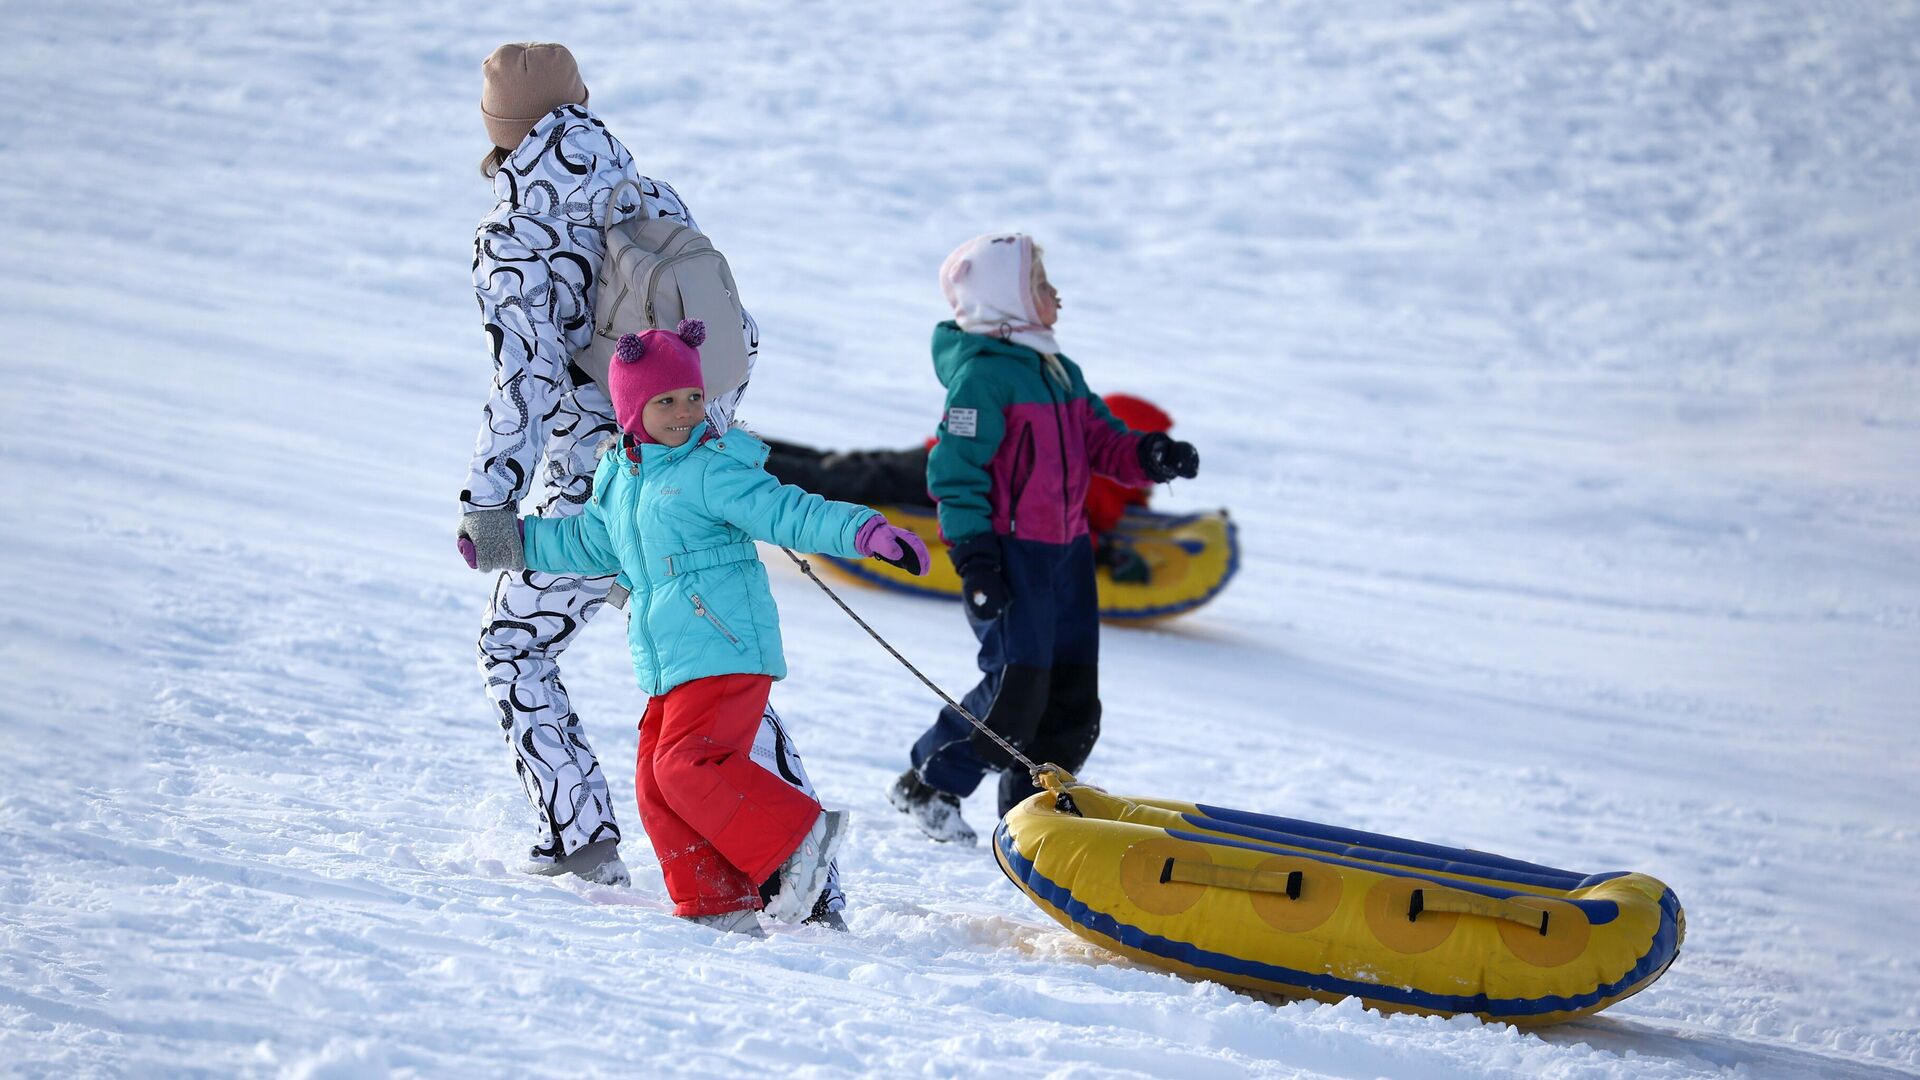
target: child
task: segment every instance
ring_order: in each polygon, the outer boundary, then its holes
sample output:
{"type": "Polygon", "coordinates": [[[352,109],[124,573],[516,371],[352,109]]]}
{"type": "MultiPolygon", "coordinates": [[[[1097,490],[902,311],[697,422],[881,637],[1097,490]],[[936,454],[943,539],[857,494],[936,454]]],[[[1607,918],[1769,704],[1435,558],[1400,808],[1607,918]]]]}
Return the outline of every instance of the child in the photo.
{"type": "MultiPolygon", "coordinates": [[[[1094,566],[1085,506],[1090,474],[1103,474],[1135,488],[1197,473],[1198,455],[1192,446],[1161,433],[1136,433],[1114,419],[1071,360],[1060,354],[1052,333],[1061,301],[1046,277],[1039,247],[1024,233],[979,236],[952,252],[941,267],[941,285],[956,318],[934,328],[934,367],[947,392],[945,415],[927,463],[928,483],[962,588],[969,623],[980,643],[978,663],[985,677],[962,701],[968,711],[1036,762],[1052,761],[1071,771],[1081,768],[1098,736],[1100,711],[1097,688],[1098,631],[1094,566]]],[[[949,707],[911,748],[911,766],[890,788],[889,800],[934,840],[973,843],[976,836],[959,815],[959,799],[975,790],[987,770],[1001,770],[999,805],[1002,814],[1035,791],[1023,769],[949,707]]]]}
{"type": "Polygon", "coordinates": [[[641,726],[635,787],[642,823],[655,849],[676,914],[723,930],[761,935],[755,909],[787,923],[811,917],[844,828],[844,811],[824,811],[816,801],[749,760],[772,681],[785,676],[777,612],[754,539],[836,556],[875,556],[923,575],[928,562],[924,544],[866,507],[834,502],[779,483],[763,470],[767,446],[742,429],[709,435],[697,347],[705,337],[702,323],[684,319],[674,334],[659,329],[621,337],[608,381],[621,434],[600,462],[586,509],[572,518],[523,518],[525,565],[543,572],[618,576],[633,596],[629,646],[640,684],[650,697],[641,726]]]}
{"type": "MultiPolygon", "coordinates": [[[[928,453],[937,440],[929,438],[922,447],[833,451],[767,438],[770,454],[765,468],[779,480],[832,499],[872,505],[890,504],[931,508],[936,504],[926,489],[928,453]]],[[[1150,489],[1127,486],[1106,476],[1095,475],[1091,477],[1085,504],[1096,566],[1106,568],[1115,583],[1145,584],[1151,578],[1151,567],[1130,544],[1113,533],[1129,508],[1149,506],[1150,489]]],[[[1111,415],[1137,433],[1167,432],[1173,424],[1171,417],[1151,401],[1132,395],[1118,393],[1101,395],[1111,415]]]]}

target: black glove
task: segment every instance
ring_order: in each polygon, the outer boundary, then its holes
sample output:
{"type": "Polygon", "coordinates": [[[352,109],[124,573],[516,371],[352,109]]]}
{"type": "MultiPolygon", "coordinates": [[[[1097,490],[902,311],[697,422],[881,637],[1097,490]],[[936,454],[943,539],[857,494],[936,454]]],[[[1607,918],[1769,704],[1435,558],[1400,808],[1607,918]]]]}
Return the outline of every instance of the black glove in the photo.
{"type": "Polygon", "coordinates": [[[970,615],[979,621],[991,621],[999,617],[1010,603],[1010,591],[1001,568],[999,545],[995,534],[987,533],[954,545],[949,554],[962,580],[962,597],[970,615]]]}
{"type": "Polygon", "coordinates": [[[1177,477],[1190,479],[1197,476],[1199,457],[1196,449],[1189,443],[1173,439],[1164,433],[1154,432],[1143,435],[1138,444],[1138,453],[1141,466],[1151,480],[1156,483],[1167,482],[1177,477]]]}

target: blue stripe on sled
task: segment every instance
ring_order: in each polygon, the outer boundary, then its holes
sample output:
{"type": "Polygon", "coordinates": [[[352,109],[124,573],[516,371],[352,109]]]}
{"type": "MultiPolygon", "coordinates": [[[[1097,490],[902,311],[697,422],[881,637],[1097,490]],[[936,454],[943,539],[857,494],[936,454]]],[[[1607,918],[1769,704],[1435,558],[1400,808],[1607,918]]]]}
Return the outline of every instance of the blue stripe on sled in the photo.
{"type": "Polygon", "coordinates": [[[1551,888],[1575,888],[1585,877],[1575,872],[1488,853],[1419,842],[1391,836],[1294,819],[1198,804],[1196,808],[1207,818],[1296,838],[1308,838],[1336,844],[1479,865],[1503,873],[1480,876],[1503,876],[1514,873],[1557,879],[1551,888]]]}

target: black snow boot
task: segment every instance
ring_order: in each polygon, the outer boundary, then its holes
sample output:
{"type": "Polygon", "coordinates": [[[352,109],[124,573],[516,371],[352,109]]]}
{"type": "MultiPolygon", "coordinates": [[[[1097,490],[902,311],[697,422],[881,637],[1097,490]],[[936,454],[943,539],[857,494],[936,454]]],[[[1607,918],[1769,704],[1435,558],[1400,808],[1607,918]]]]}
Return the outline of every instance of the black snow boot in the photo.
{"type": "Polygon", "coordinates": [[[899,776],[888,791],[889,801],[895,808],[908,815],[925,834],[936,841],[971,845],[977,843],[977,835],[961,817],[959,797],[927,785],[913,768],[899,776]]]}

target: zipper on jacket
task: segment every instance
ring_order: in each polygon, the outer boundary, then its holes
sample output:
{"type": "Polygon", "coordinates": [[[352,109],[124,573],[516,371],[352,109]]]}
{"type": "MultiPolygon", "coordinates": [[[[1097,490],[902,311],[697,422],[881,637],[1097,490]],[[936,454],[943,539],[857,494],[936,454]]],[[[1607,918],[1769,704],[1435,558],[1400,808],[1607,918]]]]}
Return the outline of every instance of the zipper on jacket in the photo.
{"type": "MultiPolygon", "coordinates": [[[[655,693],[663,680],[664,670],[659,658],[659,650],[651,632],[650,616],[651,600],[651,580],[645,569],[646,561],[643,532],[636,521],[633,537],[636,550],[639,555],[638,564],[642,587],[631,594],[642,598],[630,618],[638,618],[647,646],[648,662],[653,669],[653,677],[647,687],[649,694],[655,693]]],[[[640,477],[632,482],[644,487],[645,477],[640,477]]],[[[639,472],[637,463],[631,463],[635,474],[639,472]]],[[[624,455],[624,447],[619,451],[624,455]]],[[[639,500],[636,496],[636,508],[639,500]]]]}
{"type": "Polygon", "coordinates": [[[1031,424],[1026,424],[1022,428],[1012,456],[1010,473],[1012,484],[1008,502],[1009,512],[1008,535],[1018,536],[1017,525],[1021,500],[1028,485],[1035,453],[1033,443],[1034,437],[1031,424]]]}
{"type": "Polygon", "coordinates": [[[696,615],[705,619],[732,644],[743,651],[745,647],[743,643],[725,624],[716,613],[707,608],[699,594],[691,592],[690,596],[696,615]]]}
{"type": "MultiPolygon", "coordinates": [[[[1072,531],[1069,519],[1071,511],[1071,497],[1069,473],[1064,425],[1060,415],[1067,403],[1063,401],[1053,409],[1060,446],[1060,458],[1062,473],[1062,537],[1071,539],[1072,531]]],[[[1042,356],[1040,378],[1048,390],[1050,402],[1053,401],[1053,388],[1051,380],[1046,370],[1046,359],[1042,356]]]]}

